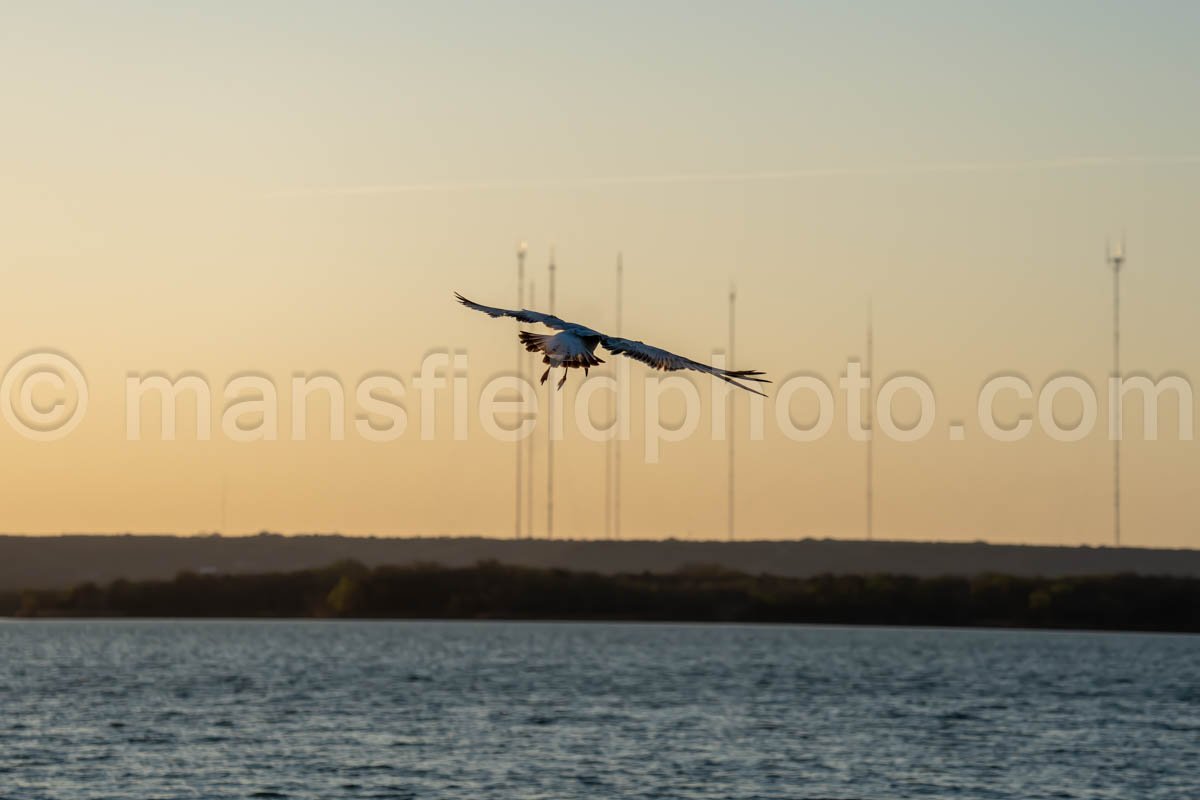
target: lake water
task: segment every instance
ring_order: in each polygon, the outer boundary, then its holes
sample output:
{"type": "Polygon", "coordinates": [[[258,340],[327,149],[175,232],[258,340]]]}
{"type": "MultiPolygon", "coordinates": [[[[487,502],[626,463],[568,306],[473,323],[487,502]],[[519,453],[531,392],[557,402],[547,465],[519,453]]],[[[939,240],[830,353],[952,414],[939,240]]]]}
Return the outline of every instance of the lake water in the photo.
{"type": "Polygon", "coordinates": [[[61,621],[0,623],[0,797],[16,800],[110,798],[864,798],[1184,798],[1200,796],[1200,637],[1030,632],[749,626],[435,622],[61,621]]]}

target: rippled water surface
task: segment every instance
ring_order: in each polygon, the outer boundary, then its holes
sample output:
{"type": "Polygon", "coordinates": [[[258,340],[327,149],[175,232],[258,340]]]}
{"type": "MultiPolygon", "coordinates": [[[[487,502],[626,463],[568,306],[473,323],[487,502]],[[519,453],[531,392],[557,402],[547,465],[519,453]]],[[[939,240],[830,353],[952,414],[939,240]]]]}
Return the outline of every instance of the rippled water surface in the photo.
{"type": "Polygon", "coordinates": [[[659,797],[664,798],[1115,798],[1143,800],[1200,796],[1200,637],[1067,633],[546,623],[93,621],[0,623],[0,797],[17,799],[294,797],[309,798],[659,797]]]}

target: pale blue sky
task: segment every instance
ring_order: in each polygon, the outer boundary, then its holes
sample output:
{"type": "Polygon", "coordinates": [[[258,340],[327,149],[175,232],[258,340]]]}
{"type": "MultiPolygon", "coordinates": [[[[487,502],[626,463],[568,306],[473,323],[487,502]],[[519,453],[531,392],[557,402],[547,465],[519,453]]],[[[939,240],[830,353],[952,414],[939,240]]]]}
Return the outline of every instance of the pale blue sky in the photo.
{"type": "Polygon", "coordinates": [[[1193,39],[1200,15],[1194,4],[983,3],[662,3],[391,4],[262,3],[245,6],[214,4],[188,9],[151,3],[59,4],[8,10],[4,34],[6,94],[17,99],[17,141],[45,148],[57,122],[63,145],[82,123],[94,138],[58,155],[96,169],[93,158],[125,156],[158,170],[174,172],[237,164],[235,177],[290,185],[575,177],[842,167],[857,168],[912,163],[1040,160],[1084,156],[1195,154],[1200,118],[1193,96],[1200,66],[1193,39]],[[194,152],[196,160],[180,159],[171,142],[150,143],[161,135],[194,152]]]}

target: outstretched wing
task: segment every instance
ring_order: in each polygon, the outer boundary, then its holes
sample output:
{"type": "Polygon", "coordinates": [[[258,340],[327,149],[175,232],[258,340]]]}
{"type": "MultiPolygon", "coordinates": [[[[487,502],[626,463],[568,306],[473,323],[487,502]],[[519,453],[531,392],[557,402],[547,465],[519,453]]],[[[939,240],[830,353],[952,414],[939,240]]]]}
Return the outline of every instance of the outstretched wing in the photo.
{"type": "Polygon", "coordinates": [[[458,301],[469,308],[482,312],[493,318],[510,317],[526,323],[539,323],[556,330],[581,330],[599,334],[583,326],[567,322],[553,315],[524,309],[516,310],[505,309],[483,305],[470,300],[456,292],[455,296],[458,301]]]}
{"type": "Polygon", "coordinates": [[[756,370],[725,370],[702,363],[641,342],[614,337],[602,337],[601,342],[602,346],[611,353],[617,355],[625,355],[659,370],[670,371],[687,369],[710,374],[747,391],[766,396],[763,392],[739,382],[739,380],[751,381],[759,383],[770,383],[768,379],[761,377],[764,373],[756,370]]]}

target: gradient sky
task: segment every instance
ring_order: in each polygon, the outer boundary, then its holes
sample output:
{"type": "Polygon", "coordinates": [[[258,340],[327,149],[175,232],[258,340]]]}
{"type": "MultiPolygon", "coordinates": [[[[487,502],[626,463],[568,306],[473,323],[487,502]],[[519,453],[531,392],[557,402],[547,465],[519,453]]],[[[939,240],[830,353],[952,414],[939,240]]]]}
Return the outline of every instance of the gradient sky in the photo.
{"type": "MultiPolygon", "coordinates": [[[[391,371],[408,382],[430,349],[465,349],[475,384],[512,369],[516,324],[471,314],[450,302],[452,290],[499,305],[515,298],[514,243],[529,240],[529,270],[544,301],[548,250],[558,248],[558,312],[598,327],[611,325],[614,256],[626,254],[626,334],[704,359],[724,346],[728,282],[739,285],[738,362],[777,377],[815,372],[834,386],[848,359],[863,356],[866,297],[875,303],[877,374],[918,373],[933,385],[940,409],[934,435],[917,444],[877,442],[876,535],[889,538],[1099,544],[1110,540],[1110,446],[1102,426],[1080,443],[1058,443],[1037,432],[1016,445],[984,441],[973,421],[977,389],[993,373],[1019,372],[1036,387],[1066,371],[1102,386],[1109,368],[1111,285],[1103,263],[1105,237],[1126,234],[1130,257],[1123,279],[1124,365],[1129,372],[1200,374],[1196,222],[1200,215],[1200,54],[1194,46],[1200,11],[1194,3],[823,4],[725,3],[277,3],[178,6],[144,3],[10,5],[0,28],[0,262],[5,274],[0,363],[44,348],[65,353],[87,373],[92,401],[81,427],[58,443],[28,442],[0,422],[0,528],[16,532],[192,532],[220,528],[223,480],[228,531],[509,535],[512,525],[512,447],[473,433],[468,441],[418,441],[415,397],[408,397],[409,433],[396,443],[289,441],[286,404],[278,442],[125,441],[123,386],[127,373],[203,373],[218,393],[232,375],[253,370],[285,386],[294,372],[337,374],[350,388],[365,373],[391,371]],[[966,442],[948,441],[948,420],[967,421],[966,442]]],[[[775,434],[739,446],[739,534],[744,537],[861,536],[864,448],[847,437],[841,400],[837,425],[821,443],[797,444],[775,434]]],[[[638,425],[626,454],[624,529],[629,536],[723,537],[725,446],[702,433],[643,464],[638,425]]],[[[1198,443],[1176,441],[1173,420],[1159,442],[1125,442],[1125,542],[1140,545],[1198,546],[1198,443]]],[[[571,436],[558,446],[558,534],[588,538],[602,533],[603,447],[571,436]]],[[[544,475],[538,430],[538,527],[544,475]]]]}

